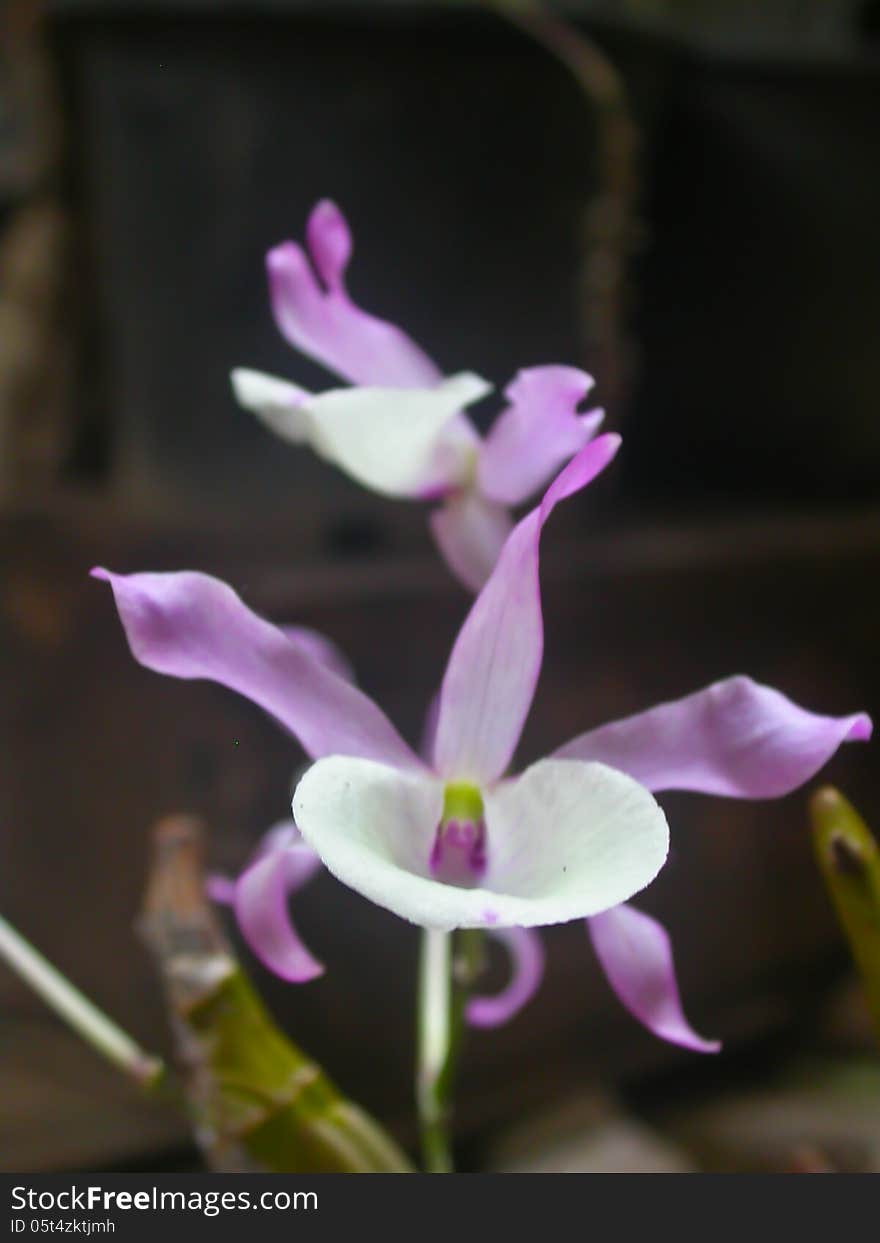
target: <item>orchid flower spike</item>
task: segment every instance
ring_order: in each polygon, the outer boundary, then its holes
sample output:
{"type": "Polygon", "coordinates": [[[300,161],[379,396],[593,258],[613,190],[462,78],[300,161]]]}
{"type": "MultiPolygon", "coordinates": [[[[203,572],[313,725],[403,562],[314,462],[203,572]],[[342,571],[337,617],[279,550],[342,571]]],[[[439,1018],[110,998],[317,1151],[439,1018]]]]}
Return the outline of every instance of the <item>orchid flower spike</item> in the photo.
{"type": "Polygon", "coordinates": [[[586,445],[554,480],[539,506],[517,523],[455,641],[441,686],[426,760],[410,748],[380,709],[298,634],[285,632],[252,613],[226,584],[197,573],[117,575],[93,571],[110,582],[132,653],[146,667],[175,677],[210,679],[249,697],[295,735],[314,762],[299,782],[292,803],[298,834],[288,847],[264,852],[236,884],[234,898],[241,922],[266,963],[290,979],[309,978],[316,968],[289,921],[284,896],[302,882],[306,847],[344,884],[409,921],[435,929],[483,928],[503,939],[514,958],[514,978],[502,997],[472,999],[468,1018],[483,1026],[508,1019],[538,987],[543,959],[532,928],[585,918],[600,962],[621,1002],[658,1037],[704,1052],[718,1048],[691,1029],[682,1011],[668,935],[657,922],[626,904],[655,878],[667,856],[669,828],[654,795],[675,788],[743,798],[779,797],[811,778],[845,741],[868,739],[872,725],[865,714],[836,718],[811,714],[776,691],[740,676],[578,737],[516,776],[506,775],[535,691],[542,660],[543,630],[538,572],[540,531],[556,504],[587,484],[614,457],[619,438],[605,434],[586,445]]]}
{"type": "Polygon", "coordinates": [[[348,296],[344,278],[353,248],[347,220],[331,201],[317,203],[307,220],[306,249],[287,241],[268,252],[267,263],[271,305],[280,332],[296,348],[352,385],[314,394],[286,381],[247,369],[234,369],[231,379],[236,399],[278,435],[294,444],[307,444],[367,488],[388,496],[441,502],[430,514],[430,528],[443,556],[462,583],[475,592],[486,582],[512,526],[508,508],[525,502],[595,435],[604,414],[600,410],[579,413],[580,404],[594,385],[590,375],[568,366],[545,366],[520,371],[505,391],[508,404],[483,440],[463,410],[488,394],[492,386],[470,371],[444,378],[435,363],[400,329],[363,311],[348,296]]]}

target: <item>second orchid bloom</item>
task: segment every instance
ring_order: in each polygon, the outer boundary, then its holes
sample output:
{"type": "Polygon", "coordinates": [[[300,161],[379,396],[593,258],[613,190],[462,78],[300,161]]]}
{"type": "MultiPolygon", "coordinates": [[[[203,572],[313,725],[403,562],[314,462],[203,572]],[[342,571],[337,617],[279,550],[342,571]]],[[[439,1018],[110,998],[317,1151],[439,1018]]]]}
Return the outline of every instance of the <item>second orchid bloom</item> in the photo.
{"type": "Polygon", "coordinates": [[[314,394],[284,380],[240,367],[231,374],[238,402],[259,416],[276,434],[295,444],[305,444],[371,490],[392,497],[436,502],[429,525],[442,555],[456,576],[472,591],[478,591],[491,573],[512,524],[509,509],[528,501],[594,436],[602,420],[602,411],[579,412],[579,406],[594,385],[591,376],[568,366],[543,366],[520,371],[504,392],[508,403],[483,439],[463,410],[491,392],[491,385],[469,371],[445,378],[429,356],[400,329],[364,311],[351,300],[344,282],[353,246],[347,222],[334,204],[324,199],[312,210],[306,228],[306,250],[289,241],[268,252],[267,265],[271,305],[280,332],[299,352],[319,362],[351,385],[314,394]]]}

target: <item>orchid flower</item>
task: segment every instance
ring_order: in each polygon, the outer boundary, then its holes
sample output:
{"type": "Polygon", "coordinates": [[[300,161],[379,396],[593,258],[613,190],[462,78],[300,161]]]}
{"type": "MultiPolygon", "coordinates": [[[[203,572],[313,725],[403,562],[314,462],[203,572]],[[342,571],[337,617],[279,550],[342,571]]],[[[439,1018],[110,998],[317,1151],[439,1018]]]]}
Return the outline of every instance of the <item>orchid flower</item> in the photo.
{"type": "Polygon", "coordinates": [[[517,964],[511,986],[500,998],[472,998],[470,1021],[485,1025],[507,1018],[530,996],[540,979],[542,957],[531,928],[585,918],[600,963],[622,1003],[657,1036],[702,1052],[719,1047],[695,1033],[683,1014],[668,935],[656,921],[626,904],[661,870],[668,850],[668,827],[654,795],[674,788],[742,798],[778,798],[811,778],[844,742],[869,738],[872,724],[863,712],[840,718],[811,714],[771,688],[737,676],[649,711],[580,735],[515,777],[507,774],[534,692],[542,660],[543,630],[538,572],[540,534],[556,503],[588,484],[615,455],[619,438],[607,434],[588,443],[554,480],[540,504],[515,526],[455,640],[440,689],[428,759],[411,750],[380,708],[308,644],[253,614],[227,584],[197,573],[119,575],[93,570],[110,583],[132,653],[142,665],[173,677],[211,679],[253,700],[296,736],[313,761],[294,794],[295,837],[262,853],[225,896],[233,899],[242,926],[265,962],[288,979],[308,979],[322,969],[301,943],[289,919],[285,897],[311,874],[308,849],[342,882],[372,901],[427,929],[482,928],[503,937],[517,964]]]}
{"type": "Polygon", "coordinates": [[[306,224],[306,252],[296,242],[284,242],[267,253],[270,300],[278,328],[290,344],[352,385],[315,394],[285,380],[243,368],[232,371],[235,398],[278,435],[294,444],[307,444],[367,488],[390,497],[438,501],[429,525],[442,555],[458,578],[474,592],[484,584],[513,525],[508,510],[536,494],[563,464],[595,435],[604,414],[598,410],[579,414],[579,406],[594,384],[589,374],[567,366],[545,366],[520,371],[505,391],[508,404],[483,440],[463,411],[490,393],[491,385],[470,371],[445,378],[429,356],[399,328],[364,311],[350,299],[344,279],[353,249],[348,224],[336,205],[326,200],[315,205],[306,224]]]}

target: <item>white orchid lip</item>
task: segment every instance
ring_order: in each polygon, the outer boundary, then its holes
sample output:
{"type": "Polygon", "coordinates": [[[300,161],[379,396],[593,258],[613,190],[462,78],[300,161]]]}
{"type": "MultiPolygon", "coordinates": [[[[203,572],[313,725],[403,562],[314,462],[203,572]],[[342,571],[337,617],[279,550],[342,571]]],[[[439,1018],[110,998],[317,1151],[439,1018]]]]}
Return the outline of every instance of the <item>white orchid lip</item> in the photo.
{"type": "Polygon", "coordinates": [[[476,473],[477,436],[460,412],[492,391],[489,383],[470,371],[446,378],[432,387],[416,389],[374,386],[330,389],[315,395],[277,378],[241,368],[231,374],[236,399],[268,425],[276,434],[293,443],[307,443],[322,457],[338,466],[359,483],[379,493],[394,497],[442,496],[473,481],[476,473]]]}
{"type": "Polygon", "coordinates": [[[333,755],[315,763],[299,781],[292,805],[299,829],[333,875],[359,893],[413,923],[436,928],[545,925],[588,916],[623,902],[650,883],[662,866],[669,846],[666,819],[651,795],[633,780],[602,765],[560,760],[539,761],[521,775],[488,788],[452,785],[457,800],[464,792],[472,813],[481,802],[485,816],[466,823],[485,826],[462,850],[461,813],[454,819],[457,826],[454,847],[443,835],[448,785],[433,775],[419,775],[367,760],[333,755]],[[439,876],[432,866],[438,839],[443,843],[439,876]]]}
{"type": "Polygon", "coordinates": [[[432,389],[410,390],[375,388],[333,389],[307,399],[300,408],[310,423],[310,442],[317,453],[344,469],[355,480],[376,491],[391,496],[409,496],[446,486],[463,472],[469,445],[467,439],[456,434],[456,420],[462,409],[486,395],[492,386],[474,373],[462,373],[449,377],[432,389]]]}

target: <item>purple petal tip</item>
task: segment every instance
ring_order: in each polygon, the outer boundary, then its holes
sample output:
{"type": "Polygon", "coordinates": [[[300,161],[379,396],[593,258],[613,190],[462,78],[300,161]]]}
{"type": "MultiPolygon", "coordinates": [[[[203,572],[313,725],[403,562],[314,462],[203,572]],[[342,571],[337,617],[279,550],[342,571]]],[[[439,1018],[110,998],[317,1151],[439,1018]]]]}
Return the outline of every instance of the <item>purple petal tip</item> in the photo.
{"type": "Polygon", "coordinates": [[[90,569],[89,576],[95,579],[108,582],[111,582],[113,577],[110,571],[103,567],[99,566],[95,566],[90,569]]]}
{"type": "Polygon", "coordinates": [[[323,217],[331,218],[335,221],[342,220],[342,213],[335,201],[329,198],[321,198],[315,205],[312,210],[311,217],[313,219],[323,217]]]}
{"type": "Polygon", "coordinates": [[[323,976],[326,970],[323,964],[316,963],[311,967],[289,972],[280,972],[278,967],[270,963],[264,963],[268,970],[284,979],[289,983],[298,985],[309,983],[323,976]]]}
{"type": "Polygon", "coordinates": [[[849,732],[849,740],[854,741],[869,741],[873,733],[873,724],[872,719],[867,713],[860,713],[854,719],[849,732]]]}
{"type": "Polygon", "coordinates": [[[290,266],[291,262],[299,262],[301,255],[300,247],[294,241],[285,241],[269,249],[266,254],[265,261],[267,268],[270,272],[282,271],[290,266]]]}

